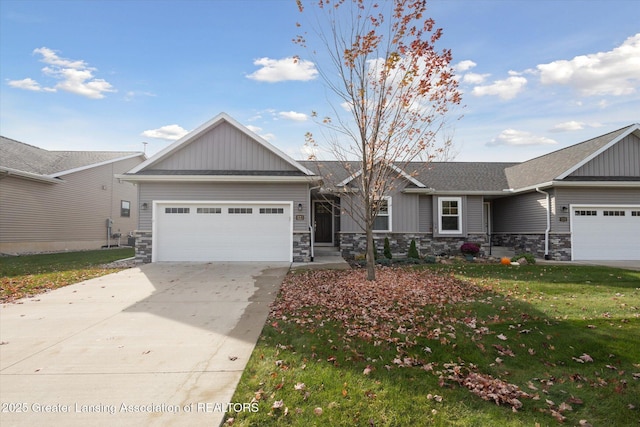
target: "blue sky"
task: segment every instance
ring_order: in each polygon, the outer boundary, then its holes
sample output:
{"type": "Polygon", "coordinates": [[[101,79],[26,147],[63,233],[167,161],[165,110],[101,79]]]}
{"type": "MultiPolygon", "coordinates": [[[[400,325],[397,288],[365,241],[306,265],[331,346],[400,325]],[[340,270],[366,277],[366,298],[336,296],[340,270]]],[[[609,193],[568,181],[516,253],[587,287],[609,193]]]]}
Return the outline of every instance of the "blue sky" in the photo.
{"type": "MultiPolygon", "coordinates": [[[[290,41],[299,32],[294,23],[302,19],[293,0],[61,1],[0,0],[0,131],[1,135],[50,150],[98,150],[141,151],[146,140],[148,155],[160,150],[177,138],[224,111],[296,159],[301,158],[305,132],[318,133],[309,113],[328,109],[326,92],[308,55],[290,41]],[[303,60],[296,67],[288,58],[299,54],[303,60]]],[[[437,46],[451,49],[463,93],[464,115],[455,125],[456,161],[522,161],[640,121],[640,3],[635,0],[503,0],[499,1],[439,0],[430,3],[430,14],[445,33],[437,46]]]]}

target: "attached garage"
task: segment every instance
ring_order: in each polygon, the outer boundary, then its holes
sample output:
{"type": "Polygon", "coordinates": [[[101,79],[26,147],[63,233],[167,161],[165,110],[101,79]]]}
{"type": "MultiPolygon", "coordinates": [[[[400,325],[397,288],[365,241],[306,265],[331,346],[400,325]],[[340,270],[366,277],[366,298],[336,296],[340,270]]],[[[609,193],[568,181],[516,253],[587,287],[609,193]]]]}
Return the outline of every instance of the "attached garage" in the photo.
{"type": "Polygon", "coordinates": [[[640,260],[640,205],[634,206],[608,206],[597,205],[593,206],[571,206],[572,260],[640,260]]]}
{"type": "Polygon", "coordinates": [[[153,208],[153,261],[292,261],[292,202],[228,202],[206,201],[155,201],[153,208]]]}

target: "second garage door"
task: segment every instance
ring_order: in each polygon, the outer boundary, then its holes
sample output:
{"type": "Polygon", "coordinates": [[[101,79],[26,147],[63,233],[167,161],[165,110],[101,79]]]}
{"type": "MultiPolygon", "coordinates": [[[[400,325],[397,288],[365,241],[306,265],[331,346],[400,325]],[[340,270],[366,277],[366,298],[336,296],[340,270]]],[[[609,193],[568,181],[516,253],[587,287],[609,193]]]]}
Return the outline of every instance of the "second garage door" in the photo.
{"type": "Polygon", "coordinates": [[[572,209],[572,217],[571,222],[573,260],[640,260],[640,206],[627,207],[623,206],[576,206],[572,209]]]}
{"type": "Polygon", "coordinates": [[[153,261],[292,261],[292,232],[291,203],[230,203],[213,202],[209,203],[195,202],[157,202],[154,207],[153,254],[153,261]]]}

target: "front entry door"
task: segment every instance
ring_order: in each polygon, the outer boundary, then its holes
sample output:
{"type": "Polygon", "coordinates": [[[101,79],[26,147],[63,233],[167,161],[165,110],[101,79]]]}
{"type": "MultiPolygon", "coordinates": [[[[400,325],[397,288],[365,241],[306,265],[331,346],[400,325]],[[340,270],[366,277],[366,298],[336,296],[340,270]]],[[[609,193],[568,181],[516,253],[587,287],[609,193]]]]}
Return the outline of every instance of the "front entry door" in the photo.
{"type": "Polygon", "coordinates": [[[317,201],[313,203],[314,209],[314,229],[315,227],[314,240],[316,244],[333,244],[333,208],[331,203],[317,201]]]}

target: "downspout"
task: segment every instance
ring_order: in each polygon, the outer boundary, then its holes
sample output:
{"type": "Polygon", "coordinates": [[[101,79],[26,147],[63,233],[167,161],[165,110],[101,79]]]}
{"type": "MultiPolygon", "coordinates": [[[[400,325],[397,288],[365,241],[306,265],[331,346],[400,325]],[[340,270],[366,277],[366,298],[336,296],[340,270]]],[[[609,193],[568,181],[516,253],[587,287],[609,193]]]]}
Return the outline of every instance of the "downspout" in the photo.
{"type": "Polygon", "coordinates": [[[547,215],[547,224],[545,232],[545,248],[544,259],[546,260],[550,259],[549,252],[549,236],[551,225],[551,210],[550,195],[548,192],[541,190],[536,186],[536,192],[546,195],[547,206],[546,211],[547,215]]]}

